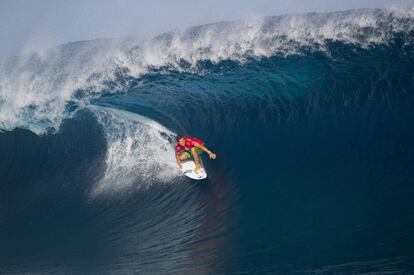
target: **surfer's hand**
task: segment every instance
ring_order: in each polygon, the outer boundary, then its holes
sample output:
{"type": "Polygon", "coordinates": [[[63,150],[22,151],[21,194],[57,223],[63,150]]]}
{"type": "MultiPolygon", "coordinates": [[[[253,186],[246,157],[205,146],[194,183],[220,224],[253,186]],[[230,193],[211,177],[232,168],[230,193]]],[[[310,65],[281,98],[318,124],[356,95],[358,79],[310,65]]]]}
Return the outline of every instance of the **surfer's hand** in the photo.
{"type": "Polygon", "coordinates": [[[210,159],[216,159],[216,154],[212,153],[209,154],[210,159]]]}

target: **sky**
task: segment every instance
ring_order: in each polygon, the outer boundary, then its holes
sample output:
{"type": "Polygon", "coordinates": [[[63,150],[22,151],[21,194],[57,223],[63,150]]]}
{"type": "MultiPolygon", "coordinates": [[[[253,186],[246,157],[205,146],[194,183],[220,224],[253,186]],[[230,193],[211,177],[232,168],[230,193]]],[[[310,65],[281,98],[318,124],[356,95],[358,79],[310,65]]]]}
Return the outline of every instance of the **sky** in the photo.
{"type": "Polygon", "coordinates": [[[132,36],[142,38],[147,38],[171,30],[220,21],[241,20],[253,17],[262,16],[309,12],[325,12],[359,8],[414,7],[414,0],[348,0],[344,1],[326,0],[185,0],[43,0],[0,0],[0,57],[19,54],[34,50],[40,50],[45,49],[68,42],[101,38],[132,36]]]}

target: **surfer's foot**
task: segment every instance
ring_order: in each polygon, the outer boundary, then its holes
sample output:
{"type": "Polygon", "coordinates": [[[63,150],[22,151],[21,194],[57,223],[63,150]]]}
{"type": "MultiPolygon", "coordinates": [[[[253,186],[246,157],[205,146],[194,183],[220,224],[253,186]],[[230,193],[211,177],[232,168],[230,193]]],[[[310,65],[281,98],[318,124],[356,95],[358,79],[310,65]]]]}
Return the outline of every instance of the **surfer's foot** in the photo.
{"type": "Polygon", "coordinates": [[[200,165],[196,165],[194,171],[197,172],[202,168],[200,165]]]}

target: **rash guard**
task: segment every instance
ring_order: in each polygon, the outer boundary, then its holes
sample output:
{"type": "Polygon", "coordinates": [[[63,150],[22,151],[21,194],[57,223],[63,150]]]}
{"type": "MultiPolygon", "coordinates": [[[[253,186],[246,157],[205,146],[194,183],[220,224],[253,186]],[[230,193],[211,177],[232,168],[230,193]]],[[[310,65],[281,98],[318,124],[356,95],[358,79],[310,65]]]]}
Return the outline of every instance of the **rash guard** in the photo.
{"type": "Polygon", "coordinates": [[[190,137],[186,137],[184,138],[185,142],[185,145],[183,146],[177,143],[176,147],[175,148],[176,152],[178,152],[186,150],[191,150],[191,148],[193,148],[195,143],[197,143],[203,145],[204,145],[204,142],[201,140],[196,138],[190,137]]]}

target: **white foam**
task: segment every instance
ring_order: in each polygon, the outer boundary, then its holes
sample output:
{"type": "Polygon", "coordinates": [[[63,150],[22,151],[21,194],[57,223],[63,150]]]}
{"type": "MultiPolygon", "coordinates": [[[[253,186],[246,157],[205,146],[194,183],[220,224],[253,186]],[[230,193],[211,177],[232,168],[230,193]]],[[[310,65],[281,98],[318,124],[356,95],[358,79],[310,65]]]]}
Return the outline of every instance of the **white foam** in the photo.
{"type": "Polygon", "coordinates": [[[106,166],[104,176],[95,186],[93,192],[94,196],[104,193],[111,192],[117,192],[134,188],[140,188],[150,186],[153,182],[162,183],[169,183],[172,179],[178,175],[178,171],[173,146],[169,141],[167,136],[172,137],[176,135],[158,123],[148,118],[130,112],[101,107],[90,106],[89,108],[93,111],[98,121],[102,125],[105,132],[107,144],[107,150],[105,162],[106,166]]]}
{"type": "Polygon", "coordinates": [[[273,55],[277,53],[285,55],[297,54],[303,46],[319,50],[327,50],[326,41],[340,41],[359,45],[365,47],[379,43],[387,43],[395,32],[403,32],[407,34],[414,29],[414,9],[394,9],[376,10],[366,9],[324,14],[313,13],[260,18],[254,18],[244,21],[212,24],[164,34],[150,40],[142,41],[102,40],[71,43],[49,50],[24,55],[10,62],[0,63],[0,129],[10,130],[16,127],[26,128],[41,135],[49,126],[58,129],[63,119],[72,116],[75,110],[68,110],[68,103],[72,103],[75,109],[84,107],[90,100],[101,96],[103,91],[115,92],[126,84],[116,78],[120,71],[132,77],[138,77],[152,68],[170,67],[180,71],[197,72],[197,61],[208,60],[214,63],[224,60],[243,62],[248,58],[259,58],[273,55]],[[77,94],[77,90],[82,90],[82,95],[77,94]],[[182,67],[183,61],[188,65],[182,67]]]}

